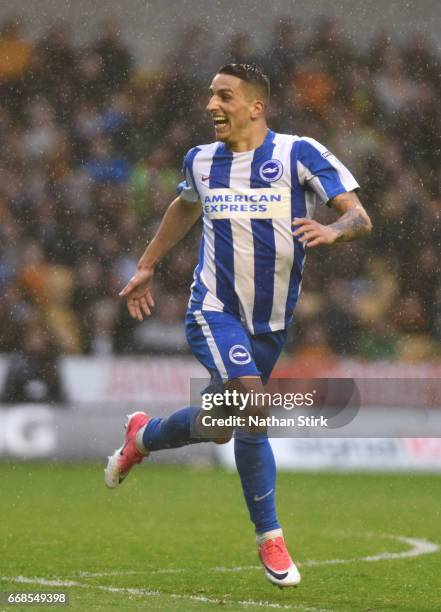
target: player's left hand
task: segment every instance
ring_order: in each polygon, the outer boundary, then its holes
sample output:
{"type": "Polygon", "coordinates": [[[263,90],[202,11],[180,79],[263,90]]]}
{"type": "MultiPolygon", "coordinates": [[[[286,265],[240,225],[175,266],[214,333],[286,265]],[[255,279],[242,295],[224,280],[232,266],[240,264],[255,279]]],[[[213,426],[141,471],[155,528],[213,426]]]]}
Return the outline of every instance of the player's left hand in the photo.
{"type": "Polygon", "coordinates": [[[150,287],[154,274],[154,268],[140,268],[121,291],[119,296],[127,299],[127,306],[131,317],[143,322],[144,316],[151,316],[151,309],[155,306],[153,298],[150,291],[150,287]]]}
{"type": "Polygon", "coordinates": [[[311,219],[303,218],[294,218],[292,225],[294,226],[293,236],[299,238],[300,242],[304,243],[308,248],[317,246],[321,244],[333,244],[337,239],[339,235],[337,230],[334,229],[330,226],[323,225],[311,219]]]}

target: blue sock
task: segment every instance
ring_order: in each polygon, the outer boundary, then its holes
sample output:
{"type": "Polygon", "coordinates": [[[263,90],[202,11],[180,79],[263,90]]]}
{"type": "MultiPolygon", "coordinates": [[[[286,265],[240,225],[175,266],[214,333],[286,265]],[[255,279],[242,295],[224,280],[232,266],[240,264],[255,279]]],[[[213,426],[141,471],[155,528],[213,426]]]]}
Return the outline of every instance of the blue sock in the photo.
{"type": "Polygon", "coordinates": [[[266,434],[248,434],[240,430],[236,430],[234,443],[236,464],[251,519],[255,526],[257,535],[280,527],[275,510],[275,497],[276,467],[273,453],[270,443],[266,434]]]}
{"type": "Polygon", "coordinates": [[[186,407],[175,412],[167,418],[152,418],[146,427],[143,436],[143,445],[150,451],[155,451],[163,449],[178,448],[190,444],[207,441],[206,439],[200,438],[191,438],[192,426],[197,415],[200,411],[200,407],[186,407]]]}

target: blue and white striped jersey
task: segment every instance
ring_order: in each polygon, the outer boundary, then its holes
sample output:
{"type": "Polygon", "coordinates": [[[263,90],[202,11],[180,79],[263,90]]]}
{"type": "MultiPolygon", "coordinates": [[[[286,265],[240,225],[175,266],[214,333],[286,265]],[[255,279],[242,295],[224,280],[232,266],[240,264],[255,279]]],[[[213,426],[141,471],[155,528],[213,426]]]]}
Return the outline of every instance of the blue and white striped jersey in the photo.
{"type": "Polygon", "coordinates": [[[317,198],[324,203],[338,194],[360,187],[344,165],[322,145],[310,138],[275,133],[269,130],[263,144],[255,150],[237,153],[229,150],[224,143],[220,142],[195,147],[188,152],[184,159],[183,169],[185,180],[181,185],[180,194],[186,201],[195,202],[201,201],[203,209],[203,230],[198,263],[195,270],[189,305],[190,311],[226,311],[240,318],[252,335],[284,329],[290,322],[300,292],[306,248],[292,236],[292,221],[294,217],[313,217],[317,198]]]}

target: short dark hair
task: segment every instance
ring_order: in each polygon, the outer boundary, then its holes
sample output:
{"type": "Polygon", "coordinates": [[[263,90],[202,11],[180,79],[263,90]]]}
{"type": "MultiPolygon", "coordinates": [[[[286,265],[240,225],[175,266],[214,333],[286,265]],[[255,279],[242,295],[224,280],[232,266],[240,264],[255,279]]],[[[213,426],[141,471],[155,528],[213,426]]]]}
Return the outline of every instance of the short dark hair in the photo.
{"type": "Polygon", "coordinates": [[[258,66],[253,64],[237,63],[232,63],[221,66],[217,73],[235,76],[259,89],[263,95],[266,102],[269,103],[270,91],[270,82],[268,76],[264,73],[263,69],[258,66]]]}

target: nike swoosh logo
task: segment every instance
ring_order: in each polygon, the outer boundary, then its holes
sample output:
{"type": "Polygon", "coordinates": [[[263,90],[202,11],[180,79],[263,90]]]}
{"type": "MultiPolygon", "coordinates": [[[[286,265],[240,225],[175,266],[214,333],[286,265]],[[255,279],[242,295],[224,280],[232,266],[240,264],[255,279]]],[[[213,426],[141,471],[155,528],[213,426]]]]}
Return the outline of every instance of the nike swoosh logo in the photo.
{"type": "Polygon", "coordinates": [[[204,183],[205,181],[209,180],[210,177],[208,176],[202,176],[201,179],[204,183]]]}
{"type": "Polygon", "coordinates": [[[264,494],[265,495],[259,496],[255,495],[253,499],[253,501],[257,502],[262,500],[263,499],[269,496],[273,491],[273,489],[271,489],[271,490],[264,494]]]}
{"type": "Polygon", "coordinates": [[[276,572],[267,567],[265,564],[263,564],[266,571],[270,574],[275,578],[279,580],[282,580],[287,577],[289,572],[284,572],[286,573],[279,574],[276,572]]]}

